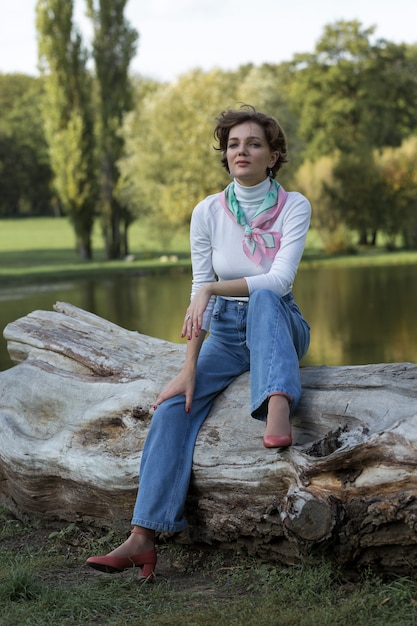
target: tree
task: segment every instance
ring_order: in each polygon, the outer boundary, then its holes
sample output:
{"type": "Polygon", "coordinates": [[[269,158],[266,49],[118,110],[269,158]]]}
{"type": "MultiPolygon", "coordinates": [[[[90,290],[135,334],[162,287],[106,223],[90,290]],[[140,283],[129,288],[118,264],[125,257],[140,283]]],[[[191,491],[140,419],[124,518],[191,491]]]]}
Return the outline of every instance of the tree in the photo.
{"type": "Polygon", "coordinates": [[[345,252],[351,250],[351,234],[341,219],[339,213],[335,207],[335,203],[330,192],[334,189],[336,182],[334,176],[334,168],[337,158],[330,156],[323,156],[314,161],[305,161],[298,169],[295,176],[295,188],[308,197],[312,205],[312,227],[316,229],[319,234],[324,251],[329,254],[345,252]]]}
{"type": "Polygon", "coordinates": [[[397,148],[387,148],[376,155],[377,165],[380,169],[381,175],[388,187],[389,193],[389,206],[385,222],[385,229],[390,238],[391,245],[393,246],[397,235],[402,234],[405,247],[417,249],[417,173],[416,169],[417,155],[417,136],[415,135],[403,141],[402,145],[397,148]]]}
{"type": "Polygon", "coordinates": [[[14,216],[50,213],[52,204],[51,184],[52,174],[50,167],[44,129],[38,122],[41,115],[42,80],[21,74],[0,75],[0,215],[14,216]]]}
{"type": "Polygon", "coordinates": [[[375,245],[378,231],[383,231],[386,225],[386,217],[389,210],[388,191],[386,182],[382,176],[380,170],[376,165],[374,155],[367,152],[359,153],[342,155],[334,165],[333,172],[333,184],[325,187],[326,194],[330,197],[333,211],[337,212],[339,216],[339,221],[347,225],[351,230],[359,233],[359,245],[375,245]]]}
{"type": "Polygon", "coordinates": [[[334,172],[339,188],[333,190],[333,198],[344,221],[360,231],[360,243],[369,243],[369,233],[375,242],[377,228],[384,229],[383,217],[386,211],[381,211],[381,202],[386,204],[387,199],[382,196],[384,189],[374,162],[374,149],[382,150],[384,146],[396,146],[417,127],[417,116],[415,104],[417,96],[417,62],[411,48],[403,44],[397,45],[383,40],[371,41],[375,28],[364,29],[358,21],[340,21],[333,25],[327,25],[313,55],[296,55],[294,60],[297,76],[292,89],[292,101],[294,110],[300,117],[299,133],[307,145],[305,156],[314,161],[321,156],[339,154],[339,162],[334,172]]]}
{"type": "Polygon", "coordinates": [[[45,78],[45,91],[44,110],[45,130],[48,143],[51,166],[54,173],[54,185],[64,210],[69,216],[75,232],[77,249],[81,258],[90,259],[92,255],[91,236],[93,226],[96,197],[93,120],[91,104],[92,83],[86,67],[88,55],[73,24],[73,0],[38,0],[37,9],[37,27],[39,35],[39,50],[40,66],[45,78]]]}
{"type": "Polygon", "coordinates": [[[397,45],[383,40],[371,41],[375,28],[364,29],[358,21],[340,21],[335,24],[326,26],[323,35],[313,54],[296,55],[293,62],[298,74],[291,91],[294,109],[300,117],[300,135],[308,144],[306,158],[314,158],[339,150],[343,153],[349,153],[392,145],[399,145],[402,138],[412,133],[417,124],[415,102],[417,97],[416,62],[405,44],[397,45]]]}
{"type": "Polygon", "coordinates": [[[126,211],[133,221],[139,218],[147,218],[151,211],[143,199],[142,183],[144,176],[143,168],[136,169],[138,159],[142,160],[144,151],[146,157],[147,150],[152,151],[150,143],[137,146],[138,136],[144,133],[144,120],[146,116],[143,115],[144,103],[155,95],[161,89],[165,87],[163,83],[150,79],[137,76],[132,79],[134,107],[124,118],[121,133],[123,140],[123,153],[117,164],[119,175],[115,192],[116,197],[122,207],[126,207],[126,211]]]}
{"type": "Polygon", "coordinates": [[[96,75],[98,83],[98,105],[99,117],[97,133],[99,140],[99,150],[101,169],[100,194],[100,205],[106,254],[107,258],[119,258],[122,253],[127,254],[127,228],[132,218],[125,206],[120,203],[116,190],[119,174],[117,163],[122,153],[123,141],[120,132],[124,115],[132,107],[132,92],[128,72],[130,63],[136,51],[137,33],[129,24],[123,15],[127,0],[87,0],[88,13],[92,20],[94,29],[93,56],[95,61],[96,75]],[[122,236],[122,225],[125,229],[125,236],[122,236]]]}

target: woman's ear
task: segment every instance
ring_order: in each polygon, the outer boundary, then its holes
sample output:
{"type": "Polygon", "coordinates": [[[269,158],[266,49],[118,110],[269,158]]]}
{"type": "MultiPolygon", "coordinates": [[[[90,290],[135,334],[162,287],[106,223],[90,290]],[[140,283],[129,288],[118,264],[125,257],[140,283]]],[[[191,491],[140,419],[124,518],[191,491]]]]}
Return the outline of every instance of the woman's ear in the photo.
{"type": "Polygon", "coordinates": [[[269,167],[273,167],[277,162],[279,158],[280,154],[279,151],[276,151],[271,154],[271,158],[269,163],[269,167]]]}

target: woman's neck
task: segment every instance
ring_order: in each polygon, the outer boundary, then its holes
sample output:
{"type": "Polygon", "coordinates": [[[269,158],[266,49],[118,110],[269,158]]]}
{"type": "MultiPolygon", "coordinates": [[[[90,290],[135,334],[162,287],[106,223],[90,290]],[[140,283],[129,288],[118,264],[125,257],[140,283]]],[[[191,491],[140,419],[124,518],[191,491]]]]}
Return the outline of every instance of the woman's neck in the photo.
{"type": "Polygon", "coordinates": [[[234,183],[234,188],[235,196],[242,208],[248,208],[260,205],[269,191],[270,185],[270,180],[267,176],[265,180],[258,184],[253,186],[244,186],[240,184],[235,180],[234,183]]]}

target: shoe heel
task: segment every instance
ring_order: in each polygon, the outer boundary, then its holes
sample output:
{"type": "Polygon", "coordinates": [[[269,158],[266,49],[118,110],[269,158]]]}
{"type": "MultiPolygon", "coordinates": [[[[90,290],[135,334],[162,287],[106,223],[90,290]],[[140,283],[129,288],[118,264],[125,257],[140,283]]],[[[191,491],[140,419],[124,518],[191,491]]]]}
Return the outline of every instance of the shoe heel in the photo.
{"type": "Polygon", "coordinates": [[[148,582],[154,582],[155,574],[154,575],[155,564],[149,563],[147,563],[143,565],[139,571],[138,575],[138,579],[141,580],[145,580],[148,582]]]}

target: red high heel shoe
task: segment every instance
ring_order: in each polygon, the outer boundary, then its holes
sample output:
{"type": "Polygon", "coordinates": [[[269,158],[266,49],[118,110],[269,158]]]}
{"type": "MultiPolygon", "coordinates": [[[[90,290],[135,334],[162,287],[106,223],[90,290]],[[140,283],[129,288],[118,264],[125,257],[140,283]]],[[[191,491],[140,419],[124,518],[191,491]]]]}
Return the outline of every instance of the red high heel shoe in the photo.
{"type": "Polygon", "coordinates": [[[292,445],[292,438],[291,434],[289,435],[265,435],[263,438],[263,443],[264,447],[269,448],[284,448],[288,447],[292,445]]]}
{"type": "MultiPolygon", "coordinates": [[[[93,568],[106,573],[118,573],[130,568],[138,567],[142,568],[142,573],[137,577],[143,578],[149,581],[153,581],[155,568],[157,561],[157,556],[155,548],[131,556],[125,557],[118,557],[113,555],[97,556],[89,557],[86,562],[87,565],[93,568]]],[[[135,528],[130,532],[137,534],[142,535],[150,539],[154,540],[154,536],[143,529],[135,528]]]]}

